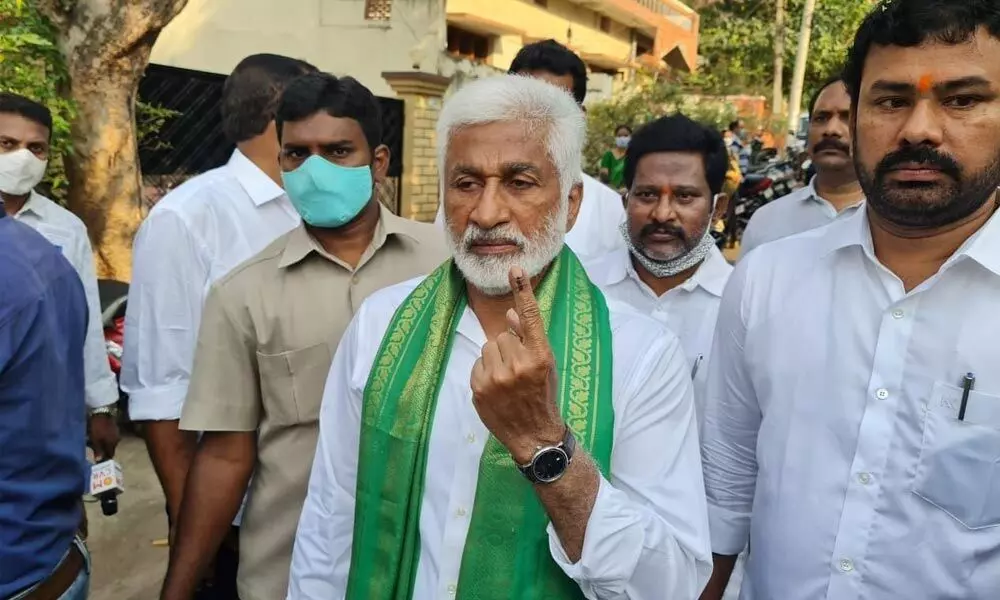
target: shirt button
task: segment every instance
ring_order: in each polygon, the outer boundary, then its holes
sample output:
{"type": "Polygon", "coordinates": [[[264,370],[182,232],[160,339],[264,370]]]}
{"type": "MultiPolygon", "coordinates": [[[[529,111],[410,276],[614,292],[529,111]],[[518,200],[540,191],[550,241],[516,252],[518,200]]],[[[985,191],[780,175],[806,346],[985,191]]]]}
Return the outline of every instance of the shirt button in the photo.
{"type": "Polygon", "coordinates": [[[447,587],[448,594],[453,596],[456,594],[457,590],[457,586],[454,584],[449,584],[447,587]]]}
{"type": "Polygon", "coordinates": [[[905,313],[902,309],[896,309],[891,312],[893,318],[898,320],[904,317],[905,313]]]}
{"type": "Polygon", "coordinates": [[[461,507],[456,510],[456,517],[462,518],[461,517],[466,517],[467,511],[463,508],[461,507]]]}
{"type": "Polygon", "coordinates": [[[889,392],[886,388],[881,388],[876,391],[876,398],[880,400],[886,400],[889,396],[889,392]]]}
{"type": "Polygon", "coordinates": [[[351,283],[352,285],[356,285],[358,282],[358,278],[356,275],[351,277],[351,283]]]}
{"type": "Polygon", "coordinates": [[[844,558],[839,561],[839,569],[843,572],[849,572],[853,571],[854,567],[853,562],[849,559],[844,558]]]}
{"type": "Polygon", "coordinates": [[[872,480],[872,476],[869,473],[865,472],[858,475],[858,480],[861,484],[866,485],[870,484],[872,480]]]}
{"type": "Polygon", "coordinates": [[[476,440],[476,436],[471,433],[466,436],[466,440],[468,444],[474,444],[476,440]]]}

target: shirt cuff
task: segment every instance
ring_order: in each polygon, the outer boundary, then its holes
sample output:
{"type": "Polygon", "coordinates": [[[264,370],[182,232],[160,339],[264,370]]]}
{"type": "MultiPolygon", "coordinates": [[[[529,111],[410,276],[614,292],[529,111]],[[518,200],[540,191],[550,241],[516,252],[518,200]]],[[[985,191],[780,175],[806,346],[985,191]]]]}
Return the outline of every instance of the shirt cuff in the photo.
{"type": "Polygon", "coordinates": [[[746,548],[750,532],[750,513],[739,512],[721,508],[709,502],[708,509],[711,543],[713,553],[725,556],[734,556],[739,554],[746,548]]]}
{"type": "Polygon", "coordinates": [[[129,393],[129,418],[133,421],[165,421],[180,420],[183,406],[188,388],[187,384],[176,384],[172,385],[136,390],[129,393]]]}
{"type": "Polygon", "coordinates": [[[94,409],[114,405],[119,399],[119,393],[117,383],[113,375],[109,377],[103,377],[86,385],[85,395],[86,397],[86,404],[89,409],[94,409]]]}
{"type": "Polygon", "coordinates": [[[614,487],[601,475],[598,493],[588,521],[580,560],[574,563],[568,557],[554,527],[550,522],[547,528],[550,552],[554,560],[567,576],[576,581],[587,599],[607,596],[614,597],[623,594],[640,558],[644,543],[644,529],[636,526],[642,520],[628,504],[626,495],[614,487]]]}

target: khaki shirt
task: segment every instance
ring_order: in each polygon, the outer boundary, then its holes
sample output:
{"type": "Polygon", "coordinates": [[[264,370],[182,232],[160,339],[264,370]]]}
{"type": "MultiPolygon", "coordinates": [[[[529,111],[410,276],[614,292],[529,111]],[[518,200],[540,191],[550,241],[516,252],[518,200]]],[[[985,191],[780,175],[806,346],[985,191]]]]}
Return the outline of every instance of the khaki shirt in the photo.
{"type": "Polygon", "coordinates": [[[379,226],[357,269],[326,253],[301,225],[276,240],[261,253],[220,280],[208,295],[201,325],[191,382],[180,423],[186,431],[257,431],[257,457],[240,536],[239,594],[243,600],[272,600],[286,596],[293,543],[308,484],[317,439],[320,404],[334,352],[345,329],[365,298],[379,289],[433,271],[448,255],[442,231],[435,227],[400,218],[382,207],[379,226]]]}

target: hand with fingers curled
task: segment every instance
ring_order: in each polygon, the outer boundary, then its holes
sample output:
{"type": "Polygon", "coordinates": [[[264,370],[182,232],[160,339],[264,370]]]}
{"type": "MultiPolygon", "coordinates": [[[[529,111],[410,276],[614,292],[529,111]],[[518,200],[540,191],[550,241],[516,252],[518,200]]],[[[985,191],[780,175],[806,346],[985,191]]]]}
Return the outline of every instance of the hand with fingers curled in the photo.
{"type": "Polygon", "coordinates": [[[529,278],[522,268],[514,266],[509,274],[516,307],[507,312],[508,330],[486,343],[472,370],[471,383],[474,404],[481,420],[495,437],[508,449],[519,465],[530,461],[538,448],[556,444],[563,440],[566,428],[557,403],[558,377],[554,356],[546,334],[545,327],[529,278]]]}

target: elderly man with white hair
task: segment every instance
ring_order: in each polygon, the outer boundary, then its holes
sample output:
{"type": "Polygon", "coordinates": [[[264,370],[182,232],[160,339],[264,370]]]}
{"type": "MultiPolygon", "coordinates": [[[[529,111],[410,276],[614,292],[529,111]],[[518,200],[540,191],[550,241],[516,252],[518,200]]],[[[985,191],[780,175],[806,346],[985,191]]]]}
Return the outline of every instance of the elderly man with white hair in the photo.
{"type": "Polygon", "coordinates": [[[508,75],[472,82],[447,101],[438,124],[439,155],[448,237],[453,257],[428,277],[387,288],[369,297],[353,319],[334,358],[321,409],[319,442],[293,556],[288,598],[374,600],[628,598],[634,600],[689,600],[698,597],[711,572],[708,527],[689,370],[677,338],[657,321],[603,297],[563,241],[581,206],[580,165],[585,126],[583,114],[567,92],[538,80],[508,75]]]}

